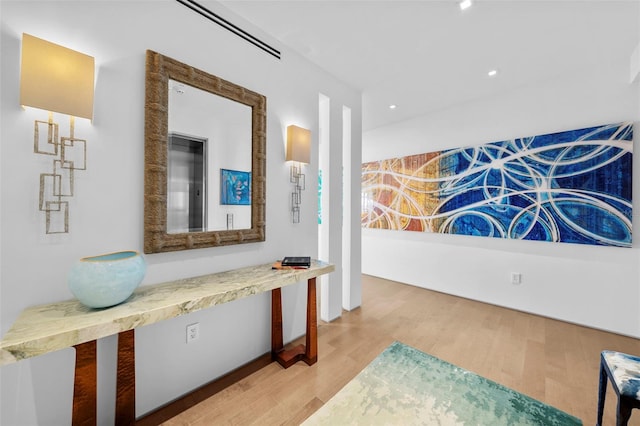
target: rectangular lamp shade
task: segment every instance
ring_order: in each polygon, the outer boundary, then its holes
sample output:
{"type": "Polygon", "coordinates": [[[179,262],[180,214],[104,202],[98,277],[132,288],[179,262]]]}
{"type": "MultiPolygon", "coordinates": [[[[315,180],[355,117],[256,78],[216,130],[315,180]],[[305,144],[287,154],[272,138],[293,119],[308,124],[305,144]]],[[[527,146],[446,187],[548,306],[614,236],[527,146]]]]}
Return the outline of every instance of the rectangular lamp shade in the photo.
{"type": "Polygon", "coordinates": [[[21,105],[34,107],[49,111],[61,113],[77,117],[92,119],[93,115],[94,80],[94,58],[81,53],[30,35],[25,33],[22,40],[22,50],[20,92],[20,101],[21,105]]]}
{"type": "Polygon", "coordinates": [[[294,125],[287,126],[287,144],[286,161],[293,161],[310,164],[311,135],[311,131],[294,125]]]}

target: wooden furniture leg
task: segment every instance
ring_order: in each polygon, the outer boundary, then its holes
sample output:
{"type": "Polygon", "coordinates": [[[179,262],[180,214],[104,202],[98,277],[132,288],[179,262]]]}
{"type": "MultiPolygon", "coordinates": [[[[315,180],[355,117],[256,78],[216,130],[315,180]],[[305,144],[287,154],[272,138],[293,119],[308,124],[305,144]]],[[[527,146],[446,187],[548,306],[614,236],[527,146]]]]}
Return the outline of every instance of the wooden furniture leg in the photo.
{"type": "Polygon", "coordinates": [[[119,333],[118,338],[117,372],[116,395],[116,403],[115,424],[119,426],[124,425],[135,425],[136,416],[135,407],[135,331],[132,329],[127,331],[119,333]]]}
{"type": "Polygon", "coordinates": [[[272,290],[272,357],[285,368],[287,368],[301,360],[312,366],[317,360],[317,317],[316,294],[316,277],[308,279],[307,298],[306,337],[306,344],[297,346],[288,350],[283,349],[282,309],[281,296],[281,292],[280,288],[272,290]]]}
{"type": "Polygon", "coordinates": [[[308,365],[312,365],[317,362],[317,312],[316,289],[316,279],[315,277],[308,280],[307,303],[306,343],[306,348],[304,360],[308,365]]]}
{"type": "Polygon", "coordinates": [[[281,292],[281,288],[272,289],[272,311],[271,309],[272,317],[271,337],[272,345],[272,359],[277,361],[277,354],[283,350],[283,332],[282,313],[281,292]]]}
{"type": "Polygon", "coordinates": [[[95,340],[94,340],[74,346],[76,353],[72,418],[72,426],[95,426],[97,422],[97,344],[95,340]]]}

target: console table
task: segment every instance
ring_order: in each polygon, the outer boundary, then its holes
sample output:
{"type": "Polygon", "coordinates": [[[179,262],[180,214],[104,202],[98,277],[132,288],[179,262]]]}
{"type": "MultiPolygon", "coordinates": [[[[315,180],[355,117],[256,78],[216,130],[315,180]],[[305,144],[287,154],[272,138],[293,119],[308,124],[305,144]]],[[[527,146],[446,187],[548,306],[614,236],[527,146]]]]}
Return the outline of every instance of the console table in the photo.
{"type": "Polygon", "coordinates": [[[97,339],[118,334],[116,396],[116,425],[135,425],[135,328],[268,291],[272,294],[271,357],[285,368],[301,360],[311,365],[317,361],[317,332],[316,277],[335,271],[334,265],[315,260],[309,269],[272,270],[271,264],[261,265],[141,287],[124,303],[107,309],[91,309],[82,305],[75,299],[52,304],[36,306],[25,309],[0,342],[0,366],[65,348],[75,347],[76,355],[72,418],[72,425],[95,425],[97,421],[97,339]],[[281,288],[307,279],[307,307],[306,344],[286,351],[283,344],[281,288]]]}

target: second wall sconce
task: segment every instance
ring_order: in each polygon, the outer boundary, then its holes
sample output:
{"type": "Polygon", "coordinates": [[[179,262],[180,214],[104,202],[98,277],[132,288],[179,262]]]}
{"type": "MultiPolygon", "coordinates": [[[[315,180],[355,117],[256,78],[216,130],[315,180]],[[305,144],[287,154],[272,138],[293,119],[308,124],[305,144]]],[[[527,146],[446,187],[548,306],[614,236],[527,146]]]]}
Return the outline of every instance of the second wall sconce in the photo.
{"type": "Polygon", "coordinates": [[[53,172],[40,174],[39,210],[46,212],[46,234],[69,233],[69,202],[62,198],[74,196],[74,170],[86,170],[86,140],[76,138],[74,134],[74,117],[80,117],[92,120],[93,113],[94,80],[95,58],[49,42],[27,34],[23,34],[20,89],[20,103],[24,106],[29,106],[49,111],[48,121],[35,120],[34,133],[34,153],[53,156],[53,172]],[[70,129],[68,137],[58,137],[58,124],[53,121],[53,112],[70,115],[70,129]]]}
{"type": "Polygon", "coordinates": [[[294,189],[291,195],[291,210],[293,223],[300,223],[301,191],[305,189],[306,184],[305,179],[305,175],[302,168],[304,164],[310,163],[311,135],[311,131],[294,125],[287,126],[287,140],[286,161],[292,161],[290,168],[290,181],[295,184],[294,189]]]}

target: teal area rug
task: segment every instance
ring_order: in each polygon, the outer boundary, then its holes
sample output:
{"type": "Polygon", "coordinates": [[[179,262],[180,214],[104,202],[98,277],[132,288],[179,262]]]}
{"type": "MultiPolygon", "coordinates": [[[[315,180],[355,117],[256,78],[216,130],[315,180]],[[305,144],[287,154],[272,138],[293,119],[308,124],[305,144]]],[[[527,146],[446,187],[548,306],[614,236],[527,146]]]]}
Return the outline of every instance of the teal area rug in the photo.
{"type": "Polygon", "coordinates": [[[583,425],[580,420],[564,412],[475,374],[396,341],[390,346],[314,414],[302,424],[307,425],[484,425],[489,426],[542,425],[546,426],[563,425],[583,425]]]}

